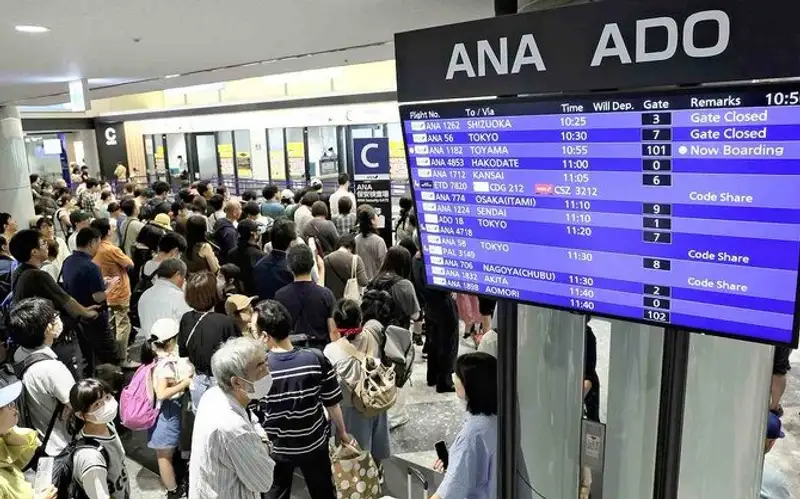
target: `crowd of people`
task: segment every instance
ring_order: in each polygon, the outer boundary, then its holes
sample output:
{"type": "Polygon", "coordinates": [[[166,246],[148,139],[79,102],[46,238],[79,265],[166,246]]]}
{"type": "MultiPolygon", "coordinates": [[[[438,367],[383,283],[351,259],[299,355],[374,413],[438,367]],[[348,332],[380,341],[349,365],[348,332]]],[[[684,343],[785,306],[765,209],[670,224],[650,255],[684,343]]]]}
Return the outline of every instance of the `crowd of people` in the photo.
{"type": "Polygon", "coordinates": [[[487,337],[494,304],[486,300],[460,307],[452,293],[427,287],[412,202],[404,198],[395,231],[397,244],[390,244],[378,233],[378,212],[367,204],[357,206],[346,173],[339,176],[339,188],[328,196],[318,178],[298,192],[272,185],[237,196],[203,181],[182,184],[177,190],[161,180],[149,186],[103,183],[78,170],[73,173],[71,188],[63,180],[49,184],[31,175],[36,217],[24,223],[0,213],[0,325],[5,363],[0,375],[0,491],[21,498],[55,498],[66,487],[92,499],[129,499],[130,485],[121,433],[145,430],[168,498],[290,498],[294,471],[300,469],[313,499],[334,499],[342,485],[333,477],[330,441],[367,450],[377,466],[391,455],[390,430],[409,421],[402,403],[417,347],[424,343],[428,385],[440,393],[454,392],[466,402],[468,417],[453,446],[444,482],[434,498],[494,498],[496,438],[496,360],[483,351],[457,356],[462,309],[471,309],[466,335],[476,348],[487,337]],[[31,474],[46,455],[56,462],[49,484],[33,483],[31,474]],[[137,335],[146,340],[140,349],[133,347],[137,335]]]}

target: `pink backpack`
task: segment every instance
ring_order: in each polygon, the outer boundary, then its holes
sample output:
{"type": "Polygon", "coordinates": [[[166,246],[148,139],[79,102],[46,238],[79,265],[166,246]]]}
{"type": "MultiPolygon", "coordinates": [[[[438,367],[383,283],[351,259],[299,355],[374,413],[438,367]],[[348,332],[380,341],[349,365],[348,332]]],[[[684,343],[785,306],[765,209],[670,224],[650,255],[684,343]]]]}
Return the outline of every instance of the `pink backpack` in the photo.
{"type": "Polygon", "coordinates": [[[120,401],[120,417],[122,425],[132,430],[147,430],[154,426],[160,412],[156,407],[153,397],[150,393],[150,382],[156,361],[138,368],[130,382],[122,391],[120,401]]]}

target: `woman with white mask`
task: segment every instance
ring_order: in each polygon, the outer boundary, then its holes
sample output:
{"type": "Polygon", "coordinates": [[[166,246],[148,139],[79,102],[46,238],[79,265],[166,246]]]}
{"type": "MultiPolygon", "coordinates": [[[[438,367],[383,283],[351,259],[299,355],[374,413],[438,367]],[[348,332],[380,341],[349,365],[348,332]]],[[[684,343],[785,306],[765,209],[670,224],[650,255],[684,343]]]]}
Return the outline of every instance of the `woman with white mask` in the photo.
{"type": "Polygon", "coordinates": [[[126,499],[130,497],[130,484],[125,462],[125,451],[113,422],[117,415],[118,405],[110,388],[98,379],[89,378],[82,380],[75,384],[70,393],[70,403],[74,416],[73,424],[78,431],[76,437],[76,450],[73,456],[73,478],[90,499],[126,499]]]}

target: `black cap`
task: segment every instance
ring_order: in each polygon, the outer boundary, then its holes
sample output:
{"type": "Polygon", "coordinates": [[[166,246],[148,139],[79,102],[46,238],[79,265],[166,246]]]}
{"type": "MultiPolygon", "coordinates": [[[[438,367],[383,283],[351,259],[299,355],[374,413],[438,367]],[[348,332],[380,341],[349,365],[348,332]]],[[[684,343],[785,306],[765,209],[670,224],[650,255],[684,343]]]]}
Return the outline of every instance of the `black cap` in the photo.
{"type": "Polygon", "coordinates": [[[251,238],[253,233],[257,233],[259,231],[258,226],[256,222],[249,219],[246,219],[239,222],[237,228],[240,239],[247,239],[251,238]]]}

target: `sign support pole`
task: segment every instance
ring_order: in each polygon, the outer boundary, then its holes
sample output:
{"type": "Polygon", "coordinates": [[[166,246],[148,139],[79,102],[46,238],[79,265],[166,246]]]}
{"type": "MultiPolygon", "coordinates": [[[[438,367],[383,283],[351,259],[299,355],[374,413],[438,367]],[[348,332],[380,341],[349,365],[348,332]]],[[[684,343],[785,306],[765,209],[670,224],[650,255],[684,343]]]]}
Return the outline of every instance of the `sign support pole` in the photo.
{"type": "Polygon", "coordinates": [[[684,413],[691,333],[673,328],[665,328],[659,408],[653,499],[674,499],[678,497],[678,492],[684,413]]]}

